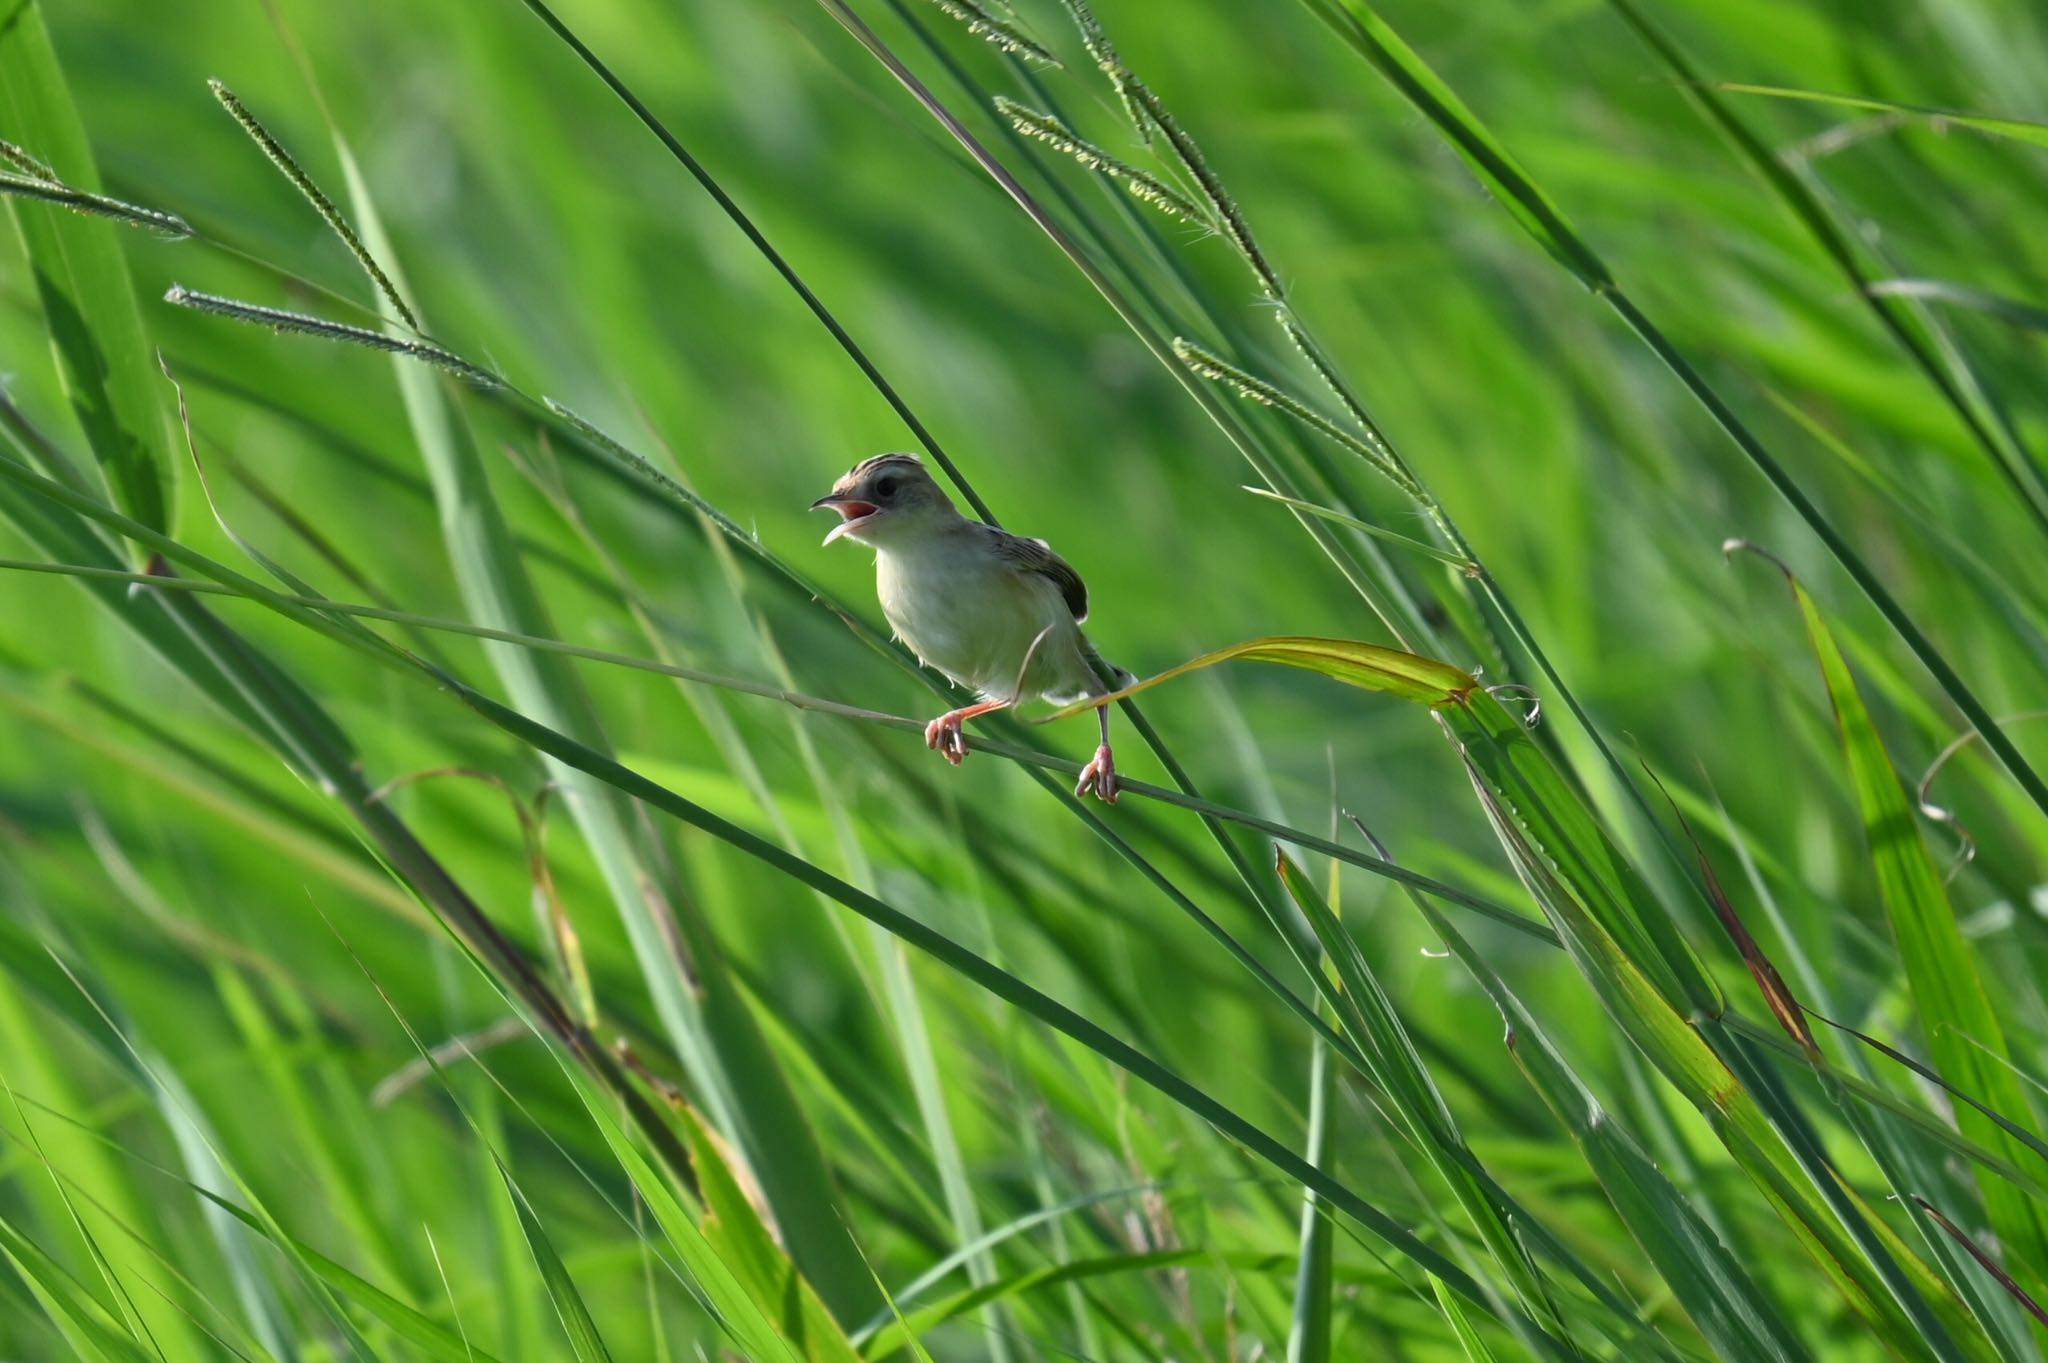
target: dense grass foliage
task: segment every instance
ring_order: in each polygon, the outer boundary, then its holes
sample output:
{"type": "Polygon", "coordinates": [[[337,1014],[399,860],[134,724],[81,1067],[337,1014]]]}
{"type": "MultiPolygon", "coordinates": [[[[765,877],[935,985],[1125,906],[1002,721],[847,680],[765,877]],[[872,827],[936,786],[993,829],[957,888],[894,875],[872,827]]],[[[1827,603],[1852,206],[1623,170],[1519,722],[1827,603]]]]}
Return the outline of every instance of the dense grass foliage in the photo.
{"type": "Polygon", "coordinates": [[[351,4],[4,0],[0,41],[0,1356],[87,1359],[1414,1360],[2040,1361],[2048,1338],[2048,1009],[2048,740],[2048,404],[2044,404],[2048,18],[2022,3],[1161,3],[1064,0],[477,0],[351,4]],[[1089,579],[1094,640],[1147,684],[1116,702],[1126,797],[1113,808],[1069,796],[1093,717],[995,716],[956,771],[918,741],[950,693],[886,635],[866,559],[804,510],[851,463],[915,449],[974,514],[1049,540],[1089,579]]]}

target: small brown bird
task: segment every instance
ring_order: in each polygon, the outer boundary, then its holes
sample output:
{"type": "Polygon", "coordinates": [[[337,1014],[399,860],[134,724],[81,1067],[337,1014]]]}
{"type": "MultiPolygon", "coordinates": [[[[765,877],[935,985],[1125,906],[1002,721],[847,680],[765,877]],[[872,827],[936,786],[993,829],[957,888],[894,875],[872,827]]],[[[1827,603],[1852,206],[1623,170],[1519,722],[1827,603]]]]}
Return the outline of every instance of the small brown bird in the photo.
{"type": "MultiPolygon", "coordinates": [[[[927,664],[981,697],[978,703],[951,710],[926,726],[927,744],[957,766],[968,752],[964,721],[1035,697],[1061,704],[1110,692],[1104,674],[1125,685],[1130,677],[1107,667],[1079,627],[1088,615],[1087,589],[1079,574],[1041,540],[1020,537],[963,516],[912,453],[887,453],[855,465],[811,509],[832,508],[843,518],[824,539],[853,538],[876,549],[879,601],[894,633],[927,664]]],[[[1108,709],[1098,709],[1101,743],[1075,789],[1115,803],[1119,790],[1108,733],[1108,709]]]]}

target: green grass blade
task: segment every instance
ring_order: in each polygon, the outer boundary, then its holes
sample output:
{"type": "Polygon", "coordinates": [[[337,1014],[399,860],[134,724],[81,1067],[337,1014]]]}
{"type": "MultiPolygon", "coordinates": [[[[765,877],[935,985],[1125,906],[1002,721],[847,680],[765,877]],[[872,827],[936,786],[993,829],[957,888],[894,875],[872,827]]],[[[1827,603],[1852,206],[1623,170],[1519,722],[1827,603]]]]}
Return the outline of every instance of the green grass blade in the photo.
{"type": "Polygon", "coordinates": [[[81,1358],[109,1363],[161,1363],[160,1355],[137,1342],[122,1323],[112,1317],[61,1265],[0,1217],[0,1249],[45,1312],[81,1358]]]}
{"type": "Polygon", "coordinates": [[[1872,296],[1909,298],[1941,303],[1983,313],[2022,330],[2048,333],[2048,308],[1955,283],[1935,279],[1891,278],[1870,281],[1863,287],[1872,296]]]}
{"type": "Polygon", "coordinates": [[[1425,900],[1411,894],[1409,901],[1494,1003],[1507,1030],[1505,1043],[1517,1066],[1554,1118],[1565,1127],[1620,1219],[1671,1286],[1702,1334],[1728,1357],[1798,1363],[1811,1357],[1781,1312],[1668,1177],[1662,1173],[1619,1118],[1601,1104],[1551,1040],[1544,1028],[1468,940],[1425,900]]]}
{"type": "MultiPolygon", "coordinates": [[[[2007,1060],[2005,1035],[1959,927],[1938,866],[1917,825],[1911,804],[1832,630],[1805,588],[1787,571],[1786,577],[1812,644],[1832,702],[1854,798],[1864,826],[1879,891],[1920,1025],[1943,1078],[1992,1108],[2022,1122],[2032,1116],[2027,1096],[2007,1060]]],[[[2001,1243],[2017,1263],[2039,1273],[2048,1262],[2048,1218],[2041,1205],[2004,1181],[1980,1173],[1978,1183],[2001,1243]]],[[[2041,1168],[2041,1157],[1978,1109],[1965,1105],[1955,1113],[1961,1131],[2025,1167],[2041,1168]]]]}
{"type": "Polygon", "coordinates": [[[778,1321],[783,1334],[794,1342],[807,1363],[856,1363],[860,1357],[810,1285],[799,1275],[785,1250],[777,1243],[698,1114],[685,1108],[678,1115],[687,1139],[704,1206],[703,1230],[708,1243],[737,1274],[764,1314],[778,1321]]]}
{"type": "MultiPolygon", "coordinates": [[[[842,1215],[817,1139],[739,993],[725,976],[719,943],[692,907],[689,891],[664,895],[666,874],[633,830],[617,798],[571,767],[555,769],[571,796],[570,808],[601,867],[672,1041],[750,1162],[788,1230],[799,1262],[842,1320],[860,1319],[874,1305],[874,1285],[842,1215]],[[668,926],[681,926],[699,977],[693,990],[673,952],[668,926]]],[[[546,613],[525,569],[458,408],[430,373],[401,360],[394,366],[405,406],[440,505],[448,548],[466,603],[482,624],[546,635],[546,613]]],[[[520,649],[494,647],[491,660],[519,705],[559,729],[603,748],[598,715],[575,677],[555,661],[520,649]]],[[[338,144],[364,241],[403,293],[405,280],[347,146],[338,144]]]]}
{"type": "MultiPolygon", "coordinates": [[[[212,582],[129,572],[112,566],[0,558],[0,570],[57,574],[95,583],[119,582],[152,586],[162,592],[238,596],[292,612],[301,609],[311,614],[292,616],[302,624],[329,614],[393,622],[406,627],[468,636],[667,676],[778,701],[797,709],[890,726],[907,733],[922,731],[923,722],[786,690],[783,686],[703,671],[689,666],[582,646],[519,632],[314,596],[249,590],[245,580],[170,540],[149,540],[172,557],[214,577],[212,582]]],[[[1542,941],[1555,944],[1555,934],[1540,921],[1500,903],[1309,832],[1235,808],[1138,781],[1125,780],[1124,791],[1232,823],[1420,889],[1542,941]]],[[[1334,659],[1320,655],[1316,647],[1275,645],[1311,671],[1342,664],[1340,670],[1365,672],[1383,666],[1408,670],[1416,664],[1363,652],[1347,660],[1341,656],[1351,641],[1310,641],[1342,646],[1334,659]]],[[[975,750],[1072,776],[1082,764],[1000,741],[977,738],[975,750]]],[[[380,641],[377,654],[387,656],[380,641]]]]}
{"type": "Polygon", "coordinates": [[[1614,282],[1605,266],[1536,185],[1508,159],[1495,139],[1363,0],[1303,0],[1435,125],[1483,179],[1494,186],[1503,204],[1549,253],[1613,309],[1692,395],[1826,546],[1974,727],[2038,809],[2048,816],[2048,786],[1968,685],[1846,539],[1758,438],[1670,341],[1614,282]]]}
{"type": "MultiPolygon", "coordinates": [[[[9,208],[33,263],[35,282],[65,388],[118,505],[144,523],[160,530],[169,524],[171,485],[166,459],[168,429],[161,391],[151,372],[149,349],[127,263],[111,225],[101,220],[68,218],[49,207],[23,205],[9,198],[9,208]]],[[[47,160],[69,184],[91,191],[99,186],[93,158],[46,28],[39,0],[21,0],[0,26],[0,128],[47,160]]]]}
{"type": "Polygon", "coordinates": [[[1675,77],[1696,107],[1719,130],[1834,263],[1840,273],[1868,303],[1883,326],[1923,372],[2044,527],[2048,529],[2048,482],[1985,396],[1975,377],[1957,360],[1945,361],[1934,341],[1910,313],[1890,302],[1889,296],[1869,290],[1871,280],[1848,229],[1839,223],[1811,187],[1776,155],[1726,104],[1711,86],[1704,84],[1674,44],[1649,22],[1631,0],[1609,0],[1627,24],[1675,77]]]}
{"type": "MultiPolygon", "coordinates": [[[[1318,1194],[1311,1190],[1304,1192],[1300,1219],[1298,1258],[1285,1363],[1327,1363],[1331,1357],[1334,1230],[1330,1215],[1318,1194]]],[[[1308,1133],[1303,1156],[1316,1167],[1329,1167],[1334,1158],[1331,1151],[1333,1082],[1328,1046],[1320,1041],[1313,1043],[1309,1084],[1308,1133]]],[[[1457,1300],[1445,1292],[1446,1301],[1457,1300]]]]}
{"type": "Polygon", "coordinates": [[[1242,489],[1252,494],[1352,528],[1409,552],[1431,558],[1470,576],[1478,571],[1476,564],[1464,557],[1332,508],[1256,487],[1247,486],[1242,489]]]}
{"type": "Polygon", "coordinates": [[[1460,1302],[1445,1290],[1440,1282],[1432,1280],[1432,1289],[1447,1320],[1451,1324],[1456,1340],[1463,1350],[1468,1363],[1495,1363],[1496,1356],[1480,1335],[1460,1302]]]}
{"type": "Polygon", "coordinates": [[[1988,115],[1953,109],[1914,104],[1867,96],[1826,92],[1771,85],[1730,82],[1712,82],[1711,89],[1733,93],[1867,111],[1905,114],[1937,124],[1955,126],[2048,147],[2048,122],[1988,115]]]}
{"type": "Polygon", "coordinates": [[[496,1164],[507,1196],[515,1207],[521,1228],[558,1319],[570,1343],[573,1357],[580,1363],[609,1363],[612,1357],[586,1303],[534,1211],[500,1159],[496,1164]]]}
{"type": "Polygon", "coordinates": [[[1475,678],[1447,663],[1361,641],[1303,636],[1274,636],[1246,641],[1207,653],[1107,695],[1078,702],[1054,712],[1052,720],[1093,709],[1217,663],[1241,660],[1271,662],[1318,672],[1349,684],[1430,706],[1454,705],[1479,686],[1475,678]]]}

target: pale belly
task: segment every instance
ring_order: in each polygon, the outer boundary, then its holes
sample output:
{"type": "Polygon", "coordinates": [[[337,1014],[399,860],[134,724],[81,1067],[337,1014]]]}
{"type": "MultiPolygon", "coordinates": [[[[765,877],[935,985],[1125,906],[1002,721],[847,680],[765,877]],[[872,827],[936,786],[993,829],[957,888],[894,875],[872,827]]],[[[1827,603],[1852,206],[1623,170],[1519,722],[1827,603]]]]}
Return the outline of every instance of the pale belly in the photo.
{"type": "Polygon", "coordinates": [[[925,662],[961,685],[990,698],[1076,697],[1091,690],[1090,673],[1081,655],[1081,633],[1055,583],[1041,575],[1015,572],[1004,565],[950,562],[940,572],[885,550],[877,556],[877,587],[881,605],[894,633],[925,662]]]}

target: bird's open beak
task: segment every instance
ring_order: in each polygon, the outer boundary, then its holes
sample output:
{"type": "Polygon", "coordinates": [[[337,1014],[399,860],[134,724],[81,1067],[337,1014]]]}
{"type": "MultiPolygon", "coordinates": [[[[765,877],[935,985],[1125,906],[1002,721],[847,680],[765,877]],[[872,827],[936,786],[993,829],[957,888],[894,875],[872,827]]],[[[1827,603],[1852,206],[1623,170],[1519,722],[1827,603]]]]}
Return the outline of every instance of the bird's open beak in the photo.
{"type": "Polygon", "coordinates": [[[835,540],[856,530],[878,514],[879,509],[875,504],[835,494],[829,494],[813,502],[810,509],[830,508],[839,513],[842,518],[841,522],[833,527],[822,542],[827,545],[835,540]]]}

